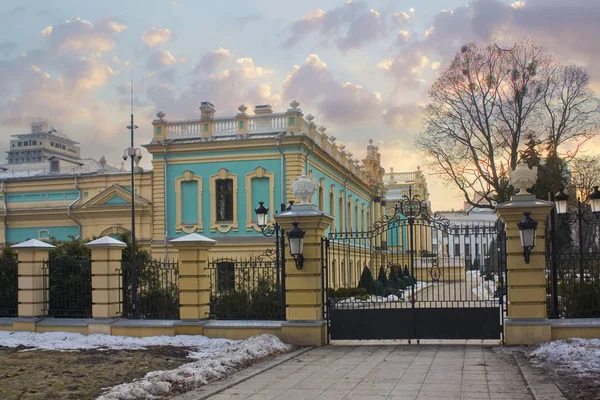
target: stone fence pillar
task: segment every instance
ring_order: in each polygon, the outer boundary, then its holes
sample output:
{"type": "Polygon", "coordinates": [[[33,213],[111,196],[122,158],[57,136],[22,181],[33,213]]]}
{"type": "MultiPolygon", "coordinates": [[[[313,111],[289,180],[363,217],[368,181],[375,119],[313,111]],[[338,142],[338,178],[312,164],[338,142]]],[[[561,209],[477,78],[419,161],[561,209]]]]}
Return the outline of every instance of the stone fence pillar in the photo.
{"type": "Polygon", "coordinates": [[[532,194],[514,195],[510,202],[503,203],[497,206],[496,211],[499,217],[505,224],[507,243],[508,295],[508,317],[504,325],[504,336],[506,344],[510,345],[531,344],[551,340],[551,326],[546,314],[545,233],[544,224],[553,206],[551,202],[538,200],[532,194]],[[517,223],[523,218],[525,212],[531,212],[531,218],[538,222],[536,246],[532,249],[529,264],[525,262],[517,223]]]}
{"type": "Polygon", "coordinates": [[[291,228],[293,222],[298,222],[298,227],[305,231],[303,255],[304,259],[302,269],[297,269],[294,259],[289,253],[289,246],[286,250],[285,284],[286,288],[286,322],[282,328],[282,332],[287,342],[303,345],[323,345],[327,343],[327,329],[323,314],[323,294],[321,241],[333,221],[332,217],[320,211],[312,204],[292,205],[291,210],[280,213],[275,216],[277,222],[285,233],[291,228]]]}
{"type": "Polygon", "coordinates": [[[122,252],[127,244],[107,236],[90,242],[85,245],[91,249],[91,256],[92,262],[91,266],[92,282],[92,314],[93,318],[112,318],[119,317],[121,305],[121,295],[120,272],[122,265],[122,252]]]}
{"type": "Polygon", "coordinates": [[[185,320],[193,320],[208,319],[210,310],[210,278],[208,270],[208,257],[210,249],[218,243],[214,240],[207,237],[194,233],[169,241],[179,251],[179,287],[180,319],[185,320]]]}
{"type": "Polygon", "coordinates": [[[50,244],[34,239],[32,239],[12,246],[10,246],[18,252],[18,311],[19,321],[15,321],[13,326],[16,330],[31,331],[35,331],[35,317],[44,316],[47,312],[47,286],[44,281],[44,264],[48,259],[48,251],[56,247],[50,244]]]}

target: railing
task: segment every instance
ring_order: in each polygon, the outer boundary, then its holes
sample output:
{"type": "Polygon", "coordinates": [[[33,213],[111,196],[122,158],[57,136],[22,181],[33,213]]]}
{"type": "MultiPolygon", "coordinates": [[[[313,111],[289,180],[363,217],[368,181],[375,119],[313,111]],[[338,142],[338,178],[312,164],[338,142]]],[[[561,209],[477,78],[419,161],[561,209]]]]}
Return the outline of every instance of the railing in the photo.
{"type": "Polygon", "coordinates": [[[16,317],[18,314],[18,263],[16,258],[3,256],[0,256],[0,317],[16,317]]]}
{"type": "Polygon", "coordinates": [[[179,266],[177,261],[152,260],[149,262],[139,263],[138,268],[137,304],[134,309],[131,299],[131,263],[123,261],[121,270],[122,278],[122,285],[123,317],[135,319],[179,319],[179,266]]]}
{"type": "Polygon", "coordinates": [[[208,268],[211,289],[210,310],[210,318],[225,320],[239,319],[256,320],[285,320],[285,311],[282,299],[284,298],[282,287],[283,272],[280,266],[273,259],[260,257],[255,259],[217,259],[209,260],[208,268]]]}
{"type": "Polygon", "coordinates": [[[88,318],[92,317],[92,294],[91,259],[79,259],[74,257],[64,256],[45,261],[42,269],[43,275],[43,280],[44,294],[45,296],[47,292],[47,299],[44,299],[44,305],[47,305],[47,315],[59,318],[88,318]]]}
{"type": "MultiPolygon", "coordinates": [[[[285,131],[287,127],[286,115],[282,113],[280,114],[271,114],[248,116],[248,133],[264,133],[285,131]]],[[[183,138],[200,137],[202,132],[202,120],[187,120],[183,121],[167,122],[168,132],[168,138],[172,139],[183,138]]],[[[237,132],[237,120],[233,117],[225,118],[213,118],[214,128],[213,135],[235,135],[237,132]]],[[[303,127],[305,126],[304,121],[303,119],[303,127]]]]}
{"type": "Polygon", "coordinates": [[[600,218],[595,215],[585,205],[581,205],[577,211],[566,215],[556,215],[554,210],[547,224],[546,241],[547,310],[549,318],[600,318],[600,218]]]}

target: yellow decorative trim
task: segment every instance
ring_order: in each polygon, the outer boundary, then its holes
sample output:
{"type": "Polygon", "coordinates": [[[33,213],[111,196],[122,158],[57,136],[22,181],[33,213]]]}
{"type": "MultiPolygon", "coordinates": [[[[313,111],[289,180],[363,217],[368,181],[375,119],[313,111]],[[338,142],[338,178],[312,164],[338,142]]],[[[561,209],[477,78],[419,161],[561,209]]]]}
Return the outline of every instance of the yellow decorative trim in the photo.
{"type": "Polygon", "coordinates": [[[358,209],[359,203],[359,199],[356,199],[355,202],[354,216],[355,220],[355,229],[356,231],[360,231],[359,218],[359,211],[358,213],[359,207],[358,209]]]}
{"type": "Polygon", "coordinates": [[[336,231],[336,223],[335,214],[336,216],[335,207],[335,185],[331,183],[330,187],[329,196],[329,208],[330,208],[329,212],[333,219],[331,227],[331,231],[334,232],[336,231]]]}
{"type": "Polygon", "coordinates": [[[99,236],[101,237],[129,233],[130,231],[120,225],[114,225],[110,227],[101,232],[99,236]]]}
{"type": "Polygon", "coordinates": [[[203,230],[202,215],[202,177],[193,175],[195,174],[191,170],[184,171],[182,176],[175,179],[176,216],[176,232],[192,233],[203,230]],[[183,206],[182,183],[193,181],[197,182],[198,188],[198,221],[194,224],[187,224],[182,220],[183,206]]]}
{"type": "Polygon", "coordinates": [[[210,176],[209,180],[210,188],[209,192],[210,194],[210,231],[214,232],[218,231],[225,234],[231,230],[238,232],[238,214],[237,210],[238,178],[236,174],[232,174],[226,168],[221,168],[217,174],[210,176]],[[217,179],[231,179],[233,182],[233,221],[217,221],[217,215],[216,200],[214,197],[216,194],[215,189],[217,179]]]}
{"type": "Polygon", "coordinates": [[[340,190],[338,197],[338,205],[340,228],[340,232],[344,231],[346,229],[345,218],[345,213],[346,213],[345,209],[343,192],[341,191],[340,190]]]}
{"type": "Polygon", "coordinates": [[[325,212],[324,207],[324,178],[320,178],[319,180],[318,189],[318,207],[321,212],[325,212]]]}
{"type": "MultiPolygon", "coordinates": [[[[183,158],[169,159],[168,163],[169,165],[182,164],[196,163],[201,162],[221,162],[224,158],[230,156],[224,156],[210,156],[188,157],[183,158]]],[[[235,161],[250,161],[279,160],[280,156],[277,152],[277,156],[273,155],[256,154],[252,155],[236,155],[230,157],[235,157],[235,161]]]]}
{"type": "Polygon", "coordinates": [[[269,178],[269,200],[270,220],[274,221],[274,200],[275,184],[274,173],[266,171],[263,167],[259,166],[251,173],[247,174],[245,179],[246,189],[246,231],[250,231],[253,229],[260,233],[261,230],[256,223],[252,220],[254,203],[252,205],[252,179],[269,178]]]}

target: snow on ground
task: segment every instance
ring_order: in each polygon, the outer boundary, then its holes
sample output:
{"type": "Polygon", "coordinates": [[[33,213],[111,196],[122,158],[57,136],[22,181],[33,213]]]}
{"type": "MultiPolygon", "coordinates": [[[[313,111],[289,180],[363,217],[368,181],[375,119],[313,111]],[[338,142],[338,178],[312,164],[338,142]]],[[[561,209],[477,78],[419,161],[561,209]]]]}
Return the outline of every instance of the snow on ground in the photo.
{"type": "Polygon", "coordinates": [[[200,347],[209,345],[214,346],[225,345],[232,341],[224,339],[212,339],[202,336],[190,336],[186,335],[172,336],[159,336],[139,338],[132,337],[114,336],[100,334],[84,335],[76,333],[60,332],[37,333],[31,332],[14,332],[0,331],[0,346],[9,347],[25,346],[32,348],[28,350],[57,350],[62,351],[88,349],[143,349],[150,346],[200,347]]]}
{"type": "Polygon", "coordinates": [[[10,347],[25,346],[33,349],[46,350],[73,351],[84,349],[141,349],[152,346],[176,346],[194,348],[187,356],[195,361],[181,366],[173,370],[157,371],[150,372],[142,379],[116,386],[107,390],[99,399],[105,400],[128,399],[149,399],[160,398],[166,395],[175,387],[187,391],[203,385],[211,381],[225,377],[257,360],[273,354],[291,350],[291,346],[283,343],[274,335],[260,335],[244,340],[210,339],[203,336],[161,336],[141,338],[124,337],[96,334],[87,336],[74,333],[57,332],[45,333],[7,332],[0,331],[0,346],[10,347]]]}
{"type": "Polygon", "coordinates": [[[570,338],[572,339],[561,340],[540,344],[533,352],[530,356],[539,358],[543,361],[555,364],[559,366],[565,367],[579,375],[587,375],[600,373],[600,339],[588,339],[570,338]]]}

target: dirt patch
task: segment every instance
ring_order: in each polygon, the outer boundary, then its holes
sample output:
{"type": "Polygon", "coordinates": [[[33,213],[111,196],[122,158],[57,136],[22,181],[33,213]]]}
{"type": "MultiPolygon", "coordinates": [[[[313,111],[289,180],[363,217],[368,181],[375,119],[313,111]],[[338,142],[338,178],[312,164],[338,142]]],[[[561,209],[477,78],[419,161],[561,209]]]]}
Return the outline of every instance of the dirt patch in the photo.
{"type": "Polygon", "coordinates": [[[82,350],[65,352],[53,351],[21,351],[26,348],[0,348],[0,399],[93,399],[101,393],[101,389],[141,378],[150,371],[174,369],[193,360],[185,357],[190,349],[167,346],[158,346],[140,350],[82,350]]]}
{"type": "Polygon", "coordinates": [[[600,400],[600,374],[588,374],[584,376],[576,374],[570,369],[564,366],[560,366],[535,359],[530,359],[532,365],[539,368],[543,368],[568,399],[573,400],[600,400]]]}

